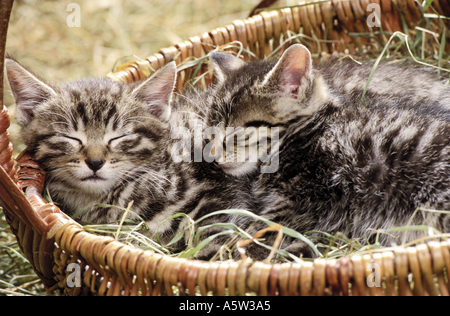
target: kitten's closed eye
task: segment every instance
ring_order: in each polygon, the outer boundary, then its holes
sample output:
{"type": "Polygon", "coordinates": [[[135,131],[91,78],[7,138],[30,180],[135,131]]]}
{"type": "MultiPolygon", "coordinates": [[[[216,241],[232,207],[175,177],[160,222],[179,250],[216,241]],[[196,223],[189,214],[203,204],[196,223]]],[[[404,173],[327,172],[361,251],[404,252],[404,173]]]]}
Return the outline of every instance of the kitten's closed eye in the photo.
{"type": "Polygon", "coordinates": [[[50,150],[64,151],[62,152],[77,150],[77,151],[83,146],[83,142],[81,139],[64,134],[60,134],[62,135],[55,135],[49,138],[46,142],[50,150]]]}
{"type": "MultiPolygon", "coordinates": [[[[148,78],[134,84],[128,85],[110,80],[93,78],[81,78],[65,84],[57,85],[45,82],[12,59],[6,59],[6,70],[12,93],[16,102],[16,117],[21,127],[21,134],[24,142],[37,160],[46,171],[46,186],[51,197],[70,215],[88,206],[104,204],[126,207],[131,199],[136,201],[132,210],[141,215],[146,215],[147,209],[156,198],[161,202],[166,195],[168,179],[165,166],[170,162],[163,159],[167,146],[164,141],[167,136],[171,96],[177,77],[175,62],[170,63],[148,78]]],[[[123,217],[123,213],[103,208],[99,210],[93,207],[80,218],[84,221],[100,223],[110,222],[123,217]]]]}
{"type": "Polygon", "coordinates": [[[113,138],[108,141],[107,146],[114,151],[125,151],[131,153],[139,150],[145,148],[152,148],[155,146],[153,142],[147,138],[146,138],[139,134],[127,134],[113,138]]]}
{"type": "Polygon", "coordinates": [[[69,142],[73,143],[75,142],[80,145],[84,145],[83,144],[82,140],[79,139],[71,136],[65,135],[60,135],[60,137],[62,137],[68,140],[69,140],[69,142]]]}
{"type": "Polygon", "coordinates": [[[130,135],[129,134],[126,134],[122,135],[112,138],[107,141],[107,145],[111,147],[114,147],[121,142],[124,141],[129,138],[130,135]]]}

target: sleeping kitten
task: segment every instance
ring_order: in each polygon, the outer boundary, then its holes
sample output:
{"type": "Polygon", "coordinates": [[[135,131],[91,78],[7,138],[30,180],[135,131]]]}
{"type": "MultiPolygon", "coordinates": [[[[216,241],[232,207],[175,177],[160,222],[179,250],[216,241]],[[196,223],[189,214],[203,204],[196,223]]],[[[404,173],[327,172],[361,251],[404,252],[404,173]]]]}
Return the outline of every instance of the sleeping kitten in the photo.
{"type": "MultiPolygon", "coordinates": [[[[279,127],[279,151],[275,152],[280,158],[277,172],[263,173],[259,169],[266,163],[246,161],[225,163],[228,153],[241,149],[236,143],[223,157],[218,166],[228,173],[237,177],[256,177],[253,186],[253,195],[258,204],[256,211],[265,217],[303,233],[308,231],[341,232],[352,238],[367,239],[373,233],[370,229],[383,230],[407,225],[417,207],[450,211],[450,189],[448,185],[450,170],[450,88],[429,72],[413,67],[383,64],[377,69],[362,103],[360,102],[372,65],[360,66],[347,60],[313,68],[309,52],[303,45],[294,45],[285,51],[279,61],[261,61],[245,63],[231,55],[213,52],[211,58],[218,80],[215,92],[207,101],[211,106],[206,126],[221,126],[227,139],[226,128],[279,127]]],[[[427,225],[444,232],[450,232],[450,215],[420,211],[411,221],[411,225],[427,225]]],[[[405,233],[391,233],[378,236],[382,245],[401,244],[405,233]]],[[[301,244],[294,244],[287,248],[307,255],[312,253],[301,244]]],[[[422,231],[409,231],[406,236],[407,243],[423,236],[422,231]]],[[[243,146],[247,151],[257,146],[248,141],[243,146]]]]}
{"type": "MultiPolygon", "coordinates": [[[[6,72],[16,104],[16,117],[22,129],[21,135],[30,152],[47,173],[46,184],[52,198],[68,216],[97,203],[125,207],[134,200],[131,210],[145,221],[153,234],[158,234],[163,242],[167,242],[189,222],[186,217],[168,218],[178,213],[185,213],[195,220],[211,212],[231,208],[252,209],[248,186],[245,179],[234,179],[212,164],[174,162],[172,154],[175,140],[171,138],[171,130],[181,126],[194,129],[193,117],[201,117],[203,103],[200,99],[194,100],[194,96],[177,101],[172,112],[169,105],[176,78],[175,62],[170,63],[151,77],[140,82],[128,85],[105,79],[86,78],[59,85],[47,83],[12,59],[6,58],[6,72]]],[[[113,207],[95,207],[91,208],[80,217],[82,222],[109,223],[121,220],[123,211],[113,207]]],[[[202,226],[217,222],[242,224],[241,219],[224,214],[204,220],[202,226]]],[[[224,237],[209,244],[198,256],[205,259],[211,257],[220,247],[224,237]]],[[[214,229],[204,231],[206,235],[218,232],[214,229]]],[[[130,213],[129,218],[136,219],[130,213]]]]}
{"type": "MultiPolygon", "coordinates": [[[[101,203],[126,207],[130,201],[134,200],[134,210],[146,220],[151,219],[156,211],[164,207],[166,201],[172,197],[181,179],[167,170],[167,158],[161,148],[167,140],[168,119],[171,114],[167,106],[174,86],[175,65],[171,64],[146,81],[131,85],[127,85],[103,79],[85,78],[60,85],[48,84],[9,57],[6,61],[6,72],[16,104],[16,118],[21,128],[21,137],[36,160],[47,172],[46,186],[49,190],[52,199],[61,205],[64,212],[71,215],[88,206],[101,203]]],[[[115,221],[121,218],[123,212],[115,208],[94,207],[80,217],[83,222],[105,223],[115,221]]]]}

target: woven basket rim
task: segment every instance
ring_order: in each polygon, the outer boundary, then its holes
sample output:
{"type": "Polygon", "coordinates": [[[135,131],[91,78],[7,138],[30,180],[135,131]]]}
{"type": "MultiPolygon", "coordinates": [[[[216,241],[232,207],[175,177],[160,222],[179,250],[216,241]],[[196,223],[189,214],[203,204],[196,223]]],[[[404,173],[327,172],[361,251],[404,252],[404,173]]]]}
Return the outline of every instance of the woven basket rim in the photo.
{"type": "MultiPolygon", "coordinates": [[[[264,295],[270,294],[299,295],[349,294],[349,284],[353,283],[352,294],[388,295],[396,293],[394,281],[397,277],[400,295],[438,294],[432,279],[433,274],[438,277],[441,295],[448,295],[449,287],[443,270],[450,271],[450,243],[432,241],[412,247],[396,247],[363,255],[358,254],[338,259],[316,259],[312,262],[267,264],[249,259],[222,263],[182,259],[157,254],[120,243],[108,238],[87,233],[72,220],[65,217],[56,206],[45,202],[41,195],[45,176],[31,156],[24,152],[17,159],[21,168],[18,175],[11,163],[11,156],[0,163],[6,169],[0,168],[0,202],[27,258],[32,262],[34,269],[49,290],[64,289],[70,294],[80,294],[84,289],[102,295],[138,294],[139,290],[144,294],[173,294],[172,287],[182,284],[180,290],[194,293],[197,286],[202,295],[211,291],[217,295],[225,295],[225,286],[231,295],[236,294],[244,295],[249,291],[264,295]],[[91,276],[84,276],[85,287],[81,289],[68,289],[63,270],[70,260],[68,254],[86,260],[88,265],[113,283],[108,289],[103,281],[97,289],[91,276]],[[366,281],[371,272],[367,272],[366,265],[375,263],[381,267],[386,289],[368,287],[366,281]],[[416,283],[413,289],[404,284],[411,272],[416,283]],[[156,283],[150,287],[148,280],[156,283]],[[138,278],[133,285],[133,276],[138,278]],[[60,246],[54,250],[55,242],[60,246]],[[327,288],[331,288],[331,293],[327,292],[327,288]],[[26,194],[21,190],[26,188],[26,194]]],[[[222,45],[226,38],[225,34],[228,29],[231,40],[232,34],[252,46],[259,40],[265,42],[270,32],[276,38],[283,29],[280,17],[290,16],[290,24],[283,24],[288,28],[297,23],[293,15],[295,10],[298,17],[304,18],[306,13],[314,12],[315,8],[326,8],[330,6],[340,15],[344,14],[342,23],[349,23],[351,13],[355,19],[368,0],[358,0],[347,2],[331,1],[327,3],[322,2],[297,9],[287,9],[261,12],[245,20],[238,20],[229,25],[215,29],[160,51],[141,62],[133,62],[124,66],[122,70],[113,74],[115,78],[125,82],[136,81],[150,74],[149,69],[158,69],[179,54],[177,62],[188,57],[190,51],[193,55],[202,56],[211,50],[211,45],[222,45]],[[252,26],[260,26],[255,31],[252,26]]],[[[9,123],[8,109],[4,108],[0,117],[0,134],[4,135],[9,123]]],[[[436,10],[450,14],[450,0],[437,1],[436,10]]],[[[397,0],[397,4],[414,12],[409,0],[397,0]]],[[[309,16],[310,25],[303,24],[304,28],[314,29],[315,25],[309,16]]],[[[383,0],[379,3],[385,11],[389,1],[383,0]]],[[[8,145],[0,148],[0,154],[8,150],[8,145]]],[[[259,45],[260,54],[264,53],[265,45],[259,45]]]]}

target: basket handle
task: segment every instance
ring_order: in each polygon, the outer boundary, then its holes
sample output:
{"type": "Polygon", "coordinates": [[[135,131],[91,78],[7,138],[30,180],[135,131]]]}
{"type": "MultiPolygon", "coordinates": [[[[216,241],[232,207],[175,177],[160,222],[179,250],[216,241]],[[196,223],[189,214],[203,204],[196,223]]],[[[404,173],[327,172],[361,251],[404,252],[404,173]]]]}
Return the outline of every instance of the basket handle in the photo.
{"type": "MultiPolygon", "coordinates": [[[[32,226],[39,234],[47,234],[48,238],[51,238],[54,232],[68,221],[56,206],[52,204],[47,204],[41,196],[44,180],[43,173],[31,159],[30,155],[24,154],[20,155],[21,159],[20,165],[22,165],[20,176],[18,177],[12,156],[13,150],[8,129],[10,123],[10,119],[7,108],[3,105],[3,109],[0,113],[0,204],[3,208],[10,222],[13,218],[17,218],[27,226],[32,226]],[[26,188],[26,196],[21,189],[26,188]]],[[[1,0],[0,11],[0,82],[3,83],[6,37],[13,0],[1,0]]],[[[0,100],[3,104],[3,85],[0,83],[0,100]]]]}
{"type": "Polygon", "coordinates": [[[7,33],[10,15],[12,10],[13,0],[0,0],[0,70],[1,68],[0,75],[0,101],[3,102],[3,88],[4,68],[6,40],[7,33]]]}
{"type": "Polygon", "coordinates": [[[32,168],[35,163],[28,154],[23,155],[18,164],[22,166],[18,177],[13,163],[12,152],[12,145],[9,141],[9,133],[7,129],[9,126],[9,115],[5,106],[0,114],[0,200],[0,204],[8,217],[16,217],[26,225],[31,226],[40,234],[47,234],[47,238],[51,238],[58,228],[64,225],[68,221],[57,206],[45,202],[41,195],[42,187],[39,183],[43,183],[42,171],[32,168]],[[26,195],[21,189],[23,186],[26,190],[26,195]],[[5,166],[11,166],[11,168],[5,170],[5,166]],[[33,176],[33,173],[37,174],[33,176]]]}

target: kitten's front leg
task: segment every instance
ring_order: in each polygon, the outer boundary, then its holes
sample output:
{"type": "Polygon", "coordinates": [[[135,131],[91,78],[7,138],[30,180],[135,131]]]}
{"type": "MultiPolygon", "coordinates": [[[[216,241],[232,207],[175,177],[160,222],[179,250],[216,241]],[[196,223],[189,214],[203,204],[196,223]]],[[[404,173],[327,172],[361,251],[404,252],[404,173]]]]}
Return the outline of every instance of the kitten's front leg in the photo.
{"type": "MultiPolygon", "coordinates": [[[[316,258],[317,256],[311,246],[300,240],[289,237],[284,237],[280,246],[276,240],[278,236],[278,232],[268,232],[257,241],[267,246],[268,247],[264,247],[254,242],[242,247],[248,257],[257,260],[264,260],[269,257],[271,251],[275,246],[277,250],[278,249],[283,250],[299,258],[316,258]]],[[[275,258],[279,255],[275,254],[275,258]]],[[[240,253],[236,251],[237,255],[240,253]]]]}
{"type": "Polygon", "coordinates": [[[311,258],[313,259],[318,257],[311,247],[304,242],[299,240],[297,240],[292,243],[290,243],[286,248],[285,246],[284,250],[300,258],[311,258]]]}

